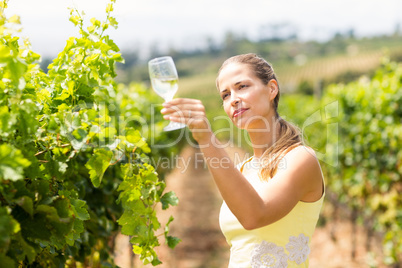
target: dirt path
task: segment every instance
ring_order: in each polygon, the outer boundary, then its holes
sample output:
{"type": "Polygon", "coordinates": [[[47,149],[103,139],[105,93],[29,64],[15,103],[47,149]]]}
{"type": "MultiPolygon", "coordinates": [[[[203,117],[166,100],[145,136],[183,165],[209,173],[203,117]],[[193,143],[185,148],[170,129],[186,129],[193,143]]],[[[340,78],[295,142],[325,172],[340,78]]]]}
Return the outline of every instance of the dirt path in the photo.
{"type": "MultiPolygon", "coordinates": [[[[220,207],[222,200],[207,169],[202,162],[202,155],[195,149],[188,147],[183,150],[181,157],[185,160],[190,159],[188,168],[181,167],[174,170],[166,178],[167,190],[174,190],[180,199],[179,206],[158,213],[161,223],[166,222],[171,214],[176,219],[171,224],[171,234],[180,238],[182,242],[173,250],[164,245],[156,249],[163,264],[157,267],[166,268],[222,268],[227,267],[229,255],[229,248],[219,228],[218,217],[220,207]]],[[[352,261],[351,254],[351,225],[346,221],[336,222],[335,229],[336,242],[330,237],[330,231],[334,223],[330,223],[322,227],[317,228],[312,239],[310,259],[310,268],[336,268],[385,267],[377,265],[371,266],[367,263],[376,264],[376,256],[367,254],[364,248],[365,241],[363,237],[363,231],[358,228],[356,258],[352,261]]],[[[140,263],[137,258],[130,258],[130,248],[127,237],[119,236],[117,239],[116,264],[123,268],[140,267],[153,267],[149,265],[145,266],[140,263]]],[[[245,153],[239,149],[231,148],[228,152],[232,159],[244,159],[245,153]]]]}

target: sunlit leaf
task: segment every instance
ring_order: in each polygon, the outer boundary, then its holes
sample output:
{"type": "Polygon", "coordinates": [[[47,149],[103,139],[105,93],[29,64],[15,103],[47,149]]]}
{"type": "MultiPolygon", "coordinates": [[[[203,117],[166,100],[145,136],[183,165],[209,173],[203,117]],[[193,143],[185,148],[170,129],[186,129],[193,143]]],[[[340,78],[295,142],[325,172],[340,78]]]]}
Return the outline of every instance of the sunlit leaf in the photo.
{"type": "Polygon", "coordinates": [[[93,155],[89,160],[85,166],[88,168],[90,176],[92,182],[95,187],[99,187],[106,169],[110,166],[110,162],[113,156],[113,152],[102,149],[98,149],[100,150],[95,151],[93,155]]]}
{"type": "Polygon", "coordinates": [[[26,158],[24,158],[20,150],[16,149],[12,146],[7,144],[2,144],[0,147],[0,181],[4,179],[7,180],[18,180],[23,178],[23,170],[31,164],[26,158]]]}

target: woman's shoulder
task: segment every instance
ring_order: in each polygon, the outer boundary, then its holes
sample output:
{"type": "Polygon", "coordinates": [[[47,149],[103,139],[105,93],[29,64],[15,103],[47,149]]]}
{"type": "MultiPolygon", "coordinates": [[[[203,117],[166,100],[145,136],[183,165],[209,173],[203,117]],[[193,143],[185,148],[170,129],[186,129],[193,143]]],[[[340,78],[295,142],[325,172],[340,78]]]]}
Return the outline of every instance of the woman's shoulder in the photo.
{"type": "Polygon", "coordinates": [[[310,147],[304,145],[300,145],[288,151],[282,158],[278,167],[278,171],[291,171],[302,170],[306,172],[310,172],[314,173],[321,170],[319,164],[315,151],[310,147]]]}
{"type": "Polygon", "coordinates": [[[312,148],[305,146],[298,146],[286,154],[281,161],[283,167],[280,172],[279,177],[284,178],[288,181],[289,185],[296,187],[305,193],[301,197],[300,201],[311,202],[315,202],[321,198],[324,190],[324,185],[322,171],[314,150],[312,148]]]}
{"type": "Polygon", "coordinates": [[[306,159],[310,161],[315,160],[317,160],[317,157],[315,151],[311,147],[304,145],[300,145],[298,146],[287,151],[287,152],[284,156],[284,158],[289,159],[296,159],[294,160],[301,159],[306,159]]]}

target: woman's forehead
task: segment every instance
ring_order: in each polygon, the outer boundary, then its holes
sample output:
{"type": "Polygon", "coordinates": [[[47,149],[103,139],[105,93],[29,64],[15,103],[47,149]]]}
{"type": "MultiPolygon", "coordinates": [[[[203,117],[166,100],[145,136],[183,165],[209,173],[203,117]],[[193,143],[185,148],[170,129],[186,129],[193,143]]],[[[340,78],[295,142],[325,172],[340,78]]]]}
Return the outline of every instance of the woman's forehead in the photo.
{"type": "Polygon", "coordinates": [[[217,81],[218,81],[218,85],[233,84],[239,81],[236,80],[241,80],[246,78],[250,78],[250,76],[255,79],[255,76],[251,69],[249,65],[241,63],[231,63],[227,65],[220,71],[217,81]]]}

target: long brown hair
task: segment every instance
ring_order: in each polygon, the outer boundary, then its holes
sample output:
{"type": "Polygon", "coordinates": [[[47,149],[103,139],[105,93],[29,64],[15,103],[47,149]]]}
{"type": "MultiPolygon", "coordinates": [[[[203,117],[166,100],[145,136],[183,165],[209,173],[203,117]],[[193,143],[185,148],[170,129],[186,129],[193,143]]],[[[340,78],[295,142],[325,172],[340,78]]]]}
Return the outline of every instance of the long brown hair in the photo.
{"type": "MultiPolygon", "coordinates": [[[[266,150],[261,157],[261,161],[260,176],[263,180],[267,180],[275,175],[278,169],[279,164],[281,160],[287,152],[300,145],[302,145],[301,134],[299,128],[280,117],[278,113],[278,108],[280,96],[279,83],[277,79],[272,66],[267,61],[253,53],[246,54],[238,55],[227,59],[222,65],[218,73],[218,78],[221,71],[228,65],[232,63],[239,63],[248,65],[257,77],[266,85],[273,79],[278,83],[278,93],[273,101],[273,106],[275,110],[275,120],[279,128],[277,132],[278,136],[278,139],[274,141],[273,145],[266,150]]],[[[219,88],[218,79],[216,80],[217,88],[219,88]]]]}

